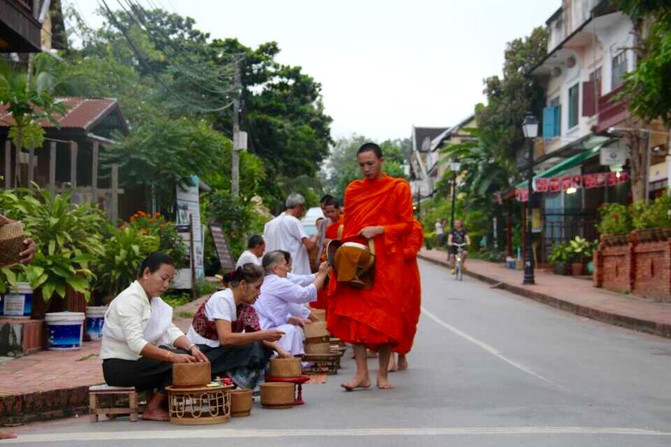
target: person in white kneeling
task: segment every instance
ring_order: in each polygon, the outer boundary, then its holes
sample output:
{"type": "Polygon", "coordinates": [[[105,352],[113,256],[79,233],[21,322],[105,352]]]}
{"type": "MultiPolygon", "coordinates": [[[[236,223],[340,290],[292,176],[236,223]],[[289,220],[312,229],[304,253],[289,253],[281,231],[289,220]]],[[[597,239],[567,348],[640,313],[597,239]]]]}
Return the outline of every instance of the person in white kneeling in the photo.
{"type": "Polygon", "coordinates": [[[266,246],[265,242],[262,236],[258,235],[252,235],[248,240],[247,249],[240,256],[236,264],[236,269],[242,266],[247,263],[252,263],[261,266],[261,258],[264,254],[266,246]]]}
{"type": "Polygon", "coordinates": [[[277,329],[285,333],[277,343],[296,357],[304,354],[303,333],[302,327],[309,322],[310,311],[303,304],[315,301],[317,297],[317,289],[322,286],[330,268],[326,262],[321,264],[312,284],[305,286],[298,285],[287,279],[288,265],[283,252],[278,250],[267,253],[263,259],[263,266],[266,273],[265,279],[261,288],[261,295],[254,305],[259,317],[262,329],[277,329]]]}
{"type": "Polygon", "coordinates": [[[181,330],[172,323],[172,307],[158,297],[169,289],[174,278],[175,272],[174,262],[169,255],[161,252],[154,252],[144,259],[139,270],[137,280],[112,300],[105,315],[105,323],[103,327],[100,357],[103,361],[103,373],[106,383],[112,386],[135,387],[139,389],[158,390],[153,396],[143,413],[143,419],[164,421],[169,419],[169,413],[161,407],[167,398],[165,388],[172,383],[172,363],[209,362],[207,358],[194,343],[190,342],[181,330]]]}

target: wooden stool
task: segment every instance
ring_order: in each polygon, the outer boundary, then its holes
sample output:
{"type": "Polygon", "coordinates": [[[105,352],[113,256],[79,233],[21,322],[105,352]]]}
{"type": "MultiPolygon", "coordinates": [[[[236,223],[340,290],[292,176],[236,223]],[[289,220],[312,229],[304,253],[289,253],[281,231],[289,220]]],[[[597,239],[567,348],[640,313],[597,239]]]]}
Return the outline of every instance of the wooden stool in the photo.
{"type": "Polygon", "coordinates": [[[138,420],[139,407],[138,409],[138,395],[135,387],[115,387],[104,384],[89,387],[90,413],[90,422],[98,422],[98,418],[100,414],[108,415],[112,415],[111,419],[120,414],[129,414],[131,423],[138,420]],[[100,407],[99,396],[107,395],[111,396],[112,403],[112,407],[100,407]],[[116,397],[128,397],[128,406],[116,406],[116,397]]]}

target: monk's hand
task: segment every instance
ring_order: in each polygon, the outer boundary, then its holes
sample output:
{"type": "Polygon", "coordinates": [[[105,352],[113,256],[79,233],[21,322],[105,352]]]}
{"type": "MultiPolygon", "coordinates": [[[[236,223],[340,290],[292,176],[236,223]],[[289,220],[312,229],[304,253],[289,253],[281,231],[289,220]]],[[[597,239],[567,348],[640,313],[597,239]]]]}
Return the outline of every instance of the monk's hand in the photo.
{"type": "Polygon", "coordinates": [[[209,363],[209,360],[201,350],[200,352],[199,346],[195,345],[191,347],[190,351],[191,355],[195,358],[197,362],[200,362],[209,363]]]}
{"type": "Polygon", "coordinates": [[[32,238],[28,238],[23,241],[23,243],[27,248],[19,254],[20,258],[20,262],[23,264],[27,264],[31,263],[34,258],[36,250],[36,244],[32,238]]]}
{"type": "Polygon", "coordinates": [[[360,235],[366,239],[371,239],[378,235],[383,234],[384,230],[384,227],[380,226],[366,226],[368,227],[364,227],[359,233],[359,237],[360,235]]]}
{"type": "Polygon", "coordinates": [[[285,333],[281,331],[276,329],[271,329],[267,330],[261,331],[262,335],[262,340],[272,342],[274,342],[280,339],[284,334],[285,333]]]}

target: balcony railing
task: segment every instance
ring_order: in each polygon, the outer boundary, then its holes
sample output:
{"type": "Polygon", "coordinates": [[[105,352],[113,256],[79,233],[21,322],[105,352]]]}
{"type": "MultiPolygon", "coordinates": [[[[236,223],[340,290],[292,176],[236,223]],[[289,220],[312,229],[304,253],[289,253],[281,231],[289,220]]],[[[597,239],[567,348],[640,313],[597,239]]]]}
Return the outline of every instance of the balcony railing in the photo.
{"type": "Polygon", "coordinates": [[[596,132],[602,132],[606,130],[610,127],[614,126],[628,118],[629,114],[627,104],[625,100],[616,98],[623,90],[623,86],[620,86],[609,93],[598,98],[598,118],[596,128],[596,132]]]}

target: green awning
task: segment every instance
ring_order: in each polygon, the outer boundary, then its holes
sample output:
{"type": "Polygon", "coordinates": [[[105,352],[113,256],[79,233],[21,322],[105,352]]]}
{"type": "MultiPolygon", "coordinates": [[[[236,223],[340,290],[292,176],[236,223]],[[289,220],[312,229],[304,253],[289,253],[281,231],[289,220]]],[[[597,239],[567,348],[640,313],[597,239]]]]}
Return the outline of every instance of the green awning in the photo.
{"type": "MultiPolygon", "coordinates": [[[[600,144],[590,149],[584,151],[561,162],[545,171],[535,175],[533,179],[544,178],[550,178],[581,164],[585,161],[599,154],[599,151],[604,144],[600,144]]],[[[516,185],[516,188],[527,188],[527,180],[516,185]]]]}

